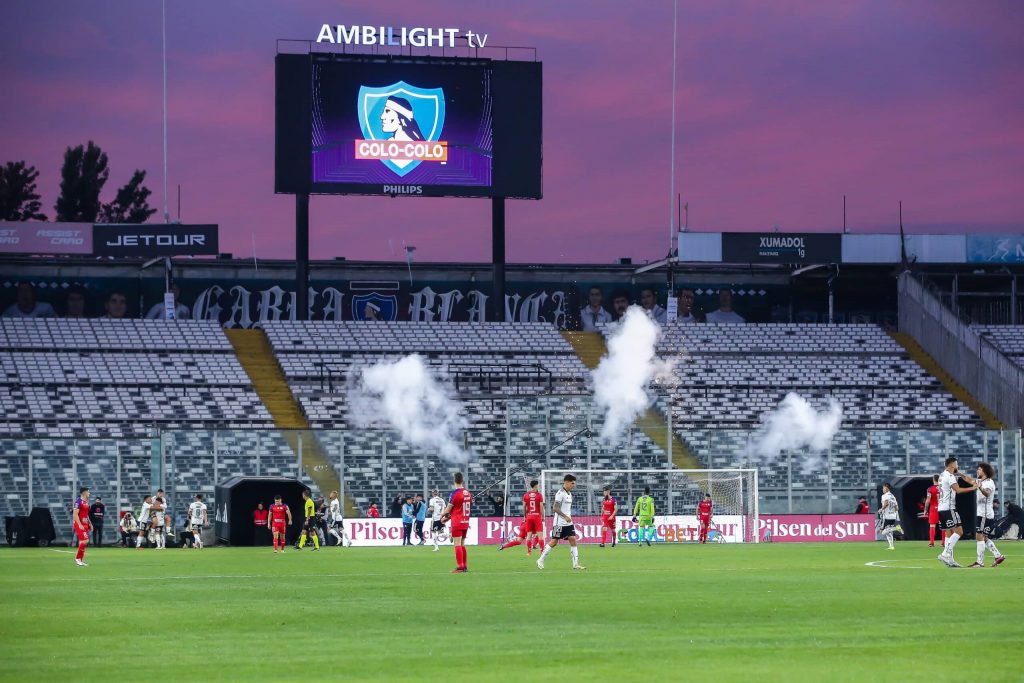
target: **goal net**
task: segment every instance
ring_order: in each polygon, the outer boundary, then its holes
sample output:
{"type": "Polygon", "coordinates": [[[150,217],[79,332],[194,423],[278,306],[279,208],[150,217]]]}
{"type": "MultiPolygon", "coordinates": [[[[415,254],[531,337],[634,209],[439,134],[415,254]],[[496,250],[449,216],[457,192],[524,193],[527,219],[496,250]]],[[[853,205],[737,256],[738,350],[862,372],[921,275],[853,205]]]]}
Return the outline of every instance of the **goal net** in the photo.
{"type": "Polygon", "coordinates": [[[616,536],[620,542],[637,542],[642,538],[638,526],[632,522],[634,504],[648,486],[655,505],[654,542],[696,542],[698,538],[697,506],[707,493],[711,494],[713,509],[709,542],[758,542],[758,510],[757,469],[690,470],[675,469],[591,470],[546,469],[541,472],[540,486],[545,499],[546,511],[550,514],[555,494],[562,485],[566,473],[576,476],[572,512],[577,532],[584,542],[599,542],[601,538],[601,513],[604,487],[609,485],[617,504],[616,536]]]}

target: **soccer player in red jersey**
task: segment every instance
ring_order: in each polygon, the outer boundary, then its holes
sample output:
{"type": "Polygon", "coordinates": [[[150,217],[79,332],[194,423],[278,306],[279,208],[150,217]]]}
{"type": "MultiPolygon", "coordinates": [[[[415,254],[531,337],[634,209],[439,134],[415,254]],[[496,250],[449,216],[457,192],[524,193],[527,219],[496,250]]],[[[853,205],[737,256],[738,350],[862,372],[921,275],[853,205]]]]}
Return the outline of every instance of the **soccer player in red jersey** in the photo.
{"type": "MultiPolygon", "coordinates": [[[[925,505],[927,512],[927,519],[929,527],[929,547],[934,547],[935,535],[936,528],[940,527],[940,523],[938,511],[939,493],[937,485],[939,479],[939,475],[933,475],[933,484],[928,487],[925,505]]],[[[942,528],[942,542],[944,547],[945,541],[945,530],[942,528]]]]}
{"type": "Polygon", "coordinates": [[[290,510],[287,505],[283,504],[281,496],[277,495],[269,510],[270,526],[273,538],[274,552],[276,555],[280,547],[280,551],[283,555],[286,544],[286,533],[287,525],[292,525],[292,516],[290,510]]]}
{"type": "Polygon", "coordinates": [[[442,521],[451,521],[451,535],[454,545],[457,567],[451,573],[464,573],[468,571],[465,538],[468,533],[471,511],[472,495],[464,486],[464,481],[462,472],[456,472],[453,478],[454,488],[447,505],[442,515],[442,521]]]}
{"type": "Polygon", "coordinates": [[[602,531],[600,547],[605,547],[606,541],[606,536],[610,536],[613,548],[617,545],[616,532],[617,500],[613,497],[611,488],[608,484],[603,488],[604,496],[601,516],[602,522],[602,531]]]}
{"type": "Polygon", "coordinates": [[[91,490],[87,487],[82,487],[79,496],[75,502],[72,518],[74,531],[78,539],[78,550],[75,559],[77,566],[88,566],[84,561],[84,554],[89,541],[89,534],[91,530],[91,525],[89,517],[89,511],[90,507],[88,502],[91,490]]]}
{"type": "Polygon", "coordinates": [[[699,542],[703,544],[707,544],[707,538],[712,516],[712,501],[710,493],[706,493],[703,499],[698,503],[696,511],[700,526],[699,533],[699,542]]]}
{"type": "Polygon", "coordinates": [[[543,547],[543,497],[538,488],[539,482],[533,479],[530,483],[530,489],[523,497],[524,521],[520,527],[516,538],[499,546],[499,550],[520,545],[525,539],[527,543],[528,554],[532,555],[532,547],[543,547]]]}

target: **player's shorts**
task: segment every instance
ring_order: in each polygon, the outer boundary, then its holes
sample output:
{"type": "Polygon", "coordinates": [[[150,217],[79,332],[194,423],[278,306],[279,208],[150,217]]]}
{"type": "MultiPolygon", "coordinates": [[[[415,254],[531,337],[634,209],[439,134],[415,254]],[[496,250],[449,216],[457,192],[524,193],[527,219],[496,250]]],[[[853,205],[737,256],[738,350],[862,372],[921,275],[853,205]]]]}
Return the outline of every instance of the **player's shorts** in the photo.
{"type": "Polygon", "coordinates": [[[189,527],[193,534],[201,534],[203,528],[201,523],[194,523],[189,527]]]}
{"type": "Polygon", "coordinates": [[[445,523],[440,520],[432,520],[431,532],[436,534],[436,533],[444,531],[445,527],[445,523]]]}
{"type": "Polygon", "coordinates": [[[942,528],[947,529],[952,529],[961,525],[961,519],[956,510],[939,510],[939,522],[942,528]]]}
{"type": "Polygon", "coordinates": [[[614,529],[615,525],[615,517],[607,516],[602,514],[602,527],[608,529],[614,529]]]}
{"type": "Polygon", "coordinates": [[[275,523],[271,525],[271,531],[274,533],[282,534],[286,533],[286,523],[275,523]]]}
{"type": "Polygon", "coordinates": [[[451,531],[451,538],[463,538],[467,536],[469,527],[467,526],[461,526],[457,527],[453,525],[451,531]]]}
{"type": "Polygon", "coordinates": [[[77,537],[80,542],[87,542],[89,538],[89,530],[84,530],[80,528],[74,528],[74,531],[77,537]]]}
{"type": "Polygon", "coordinates": [[[937,509],[935,510],[930,510],[928,513],[927,520],[929,525],[939,524],[940,521],[937,509]]]}
{"type": "Polygon", "coordinates": [[[553,527],[551,536],[552,540],[563,540],[578,536],[577,535],[573,523],[559,527],[553,527]]]}
{"type": "Polygon", "coordinates": [[[543,534],[543,518],[539,516],[531,515],[524,518],[524,521],[520,528],[520,533],[521,537],[525,537],[526,534],[531,533],[543,534]]]}
{"type": "Polygon", "coordinates": [[[147,520],[148,521],[139,521],[137,524],[138,528],[137,530],[141,532],[147,532],[151,525],[151,521],[147,520]]]}
{"type": "Polygon", "coordinates": [[[883,518],[881,521],[881,531],[884,533],[887,529],[895,527],[899,525],[899,519],[891,519],[883,518]]]}
{"type": "Polygon", "coordinates": [[[331,522],[330,526],[335,529],[339,531],[343,531],[344,527],[343,520],[336,520],[331,522]]]}
{"type": "Polygon", "coordinates": [[[711,517],[704,517],[702,516],[698,518],[699,522],[702,527],[706,527],[710,526],[711,521],[711,517]]]}
{"type": "Polygon", "coordinates": [[[994,520],[993,518],[987,518],[979,516],[976,519],[976,525],[975,529],[976,533],[980,533],[986,536],[991,536],[993,532],[994,520]]]}
{"type": "Polygon", "coordinates": [[[303,525],[303,530],[308,531],[314,531],[319,524],[315,517],[305,518],[303,525]]]}
{"type": "Polygon", "coordinates": [[[654,519],[645,517],[639,517],[637,522],[638,526],[643,527],[654,526],[654,519]]]}

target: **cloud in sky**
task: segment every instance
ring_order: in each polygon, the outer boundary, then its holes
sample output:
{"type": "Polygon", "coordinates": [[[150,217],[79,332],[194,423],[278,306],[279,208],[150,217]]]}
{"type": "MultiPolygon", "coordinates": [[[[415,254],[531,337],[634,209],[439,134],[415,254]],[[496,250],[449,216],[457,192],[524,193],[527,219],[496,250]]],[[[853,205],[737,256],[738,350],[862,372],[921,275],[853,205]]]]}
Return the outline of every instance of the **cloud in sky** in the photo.
{"type": "MultiPolygon", "coordinates": [[[[680,2],[678,71],[677,189],[690,204],[691,225],[697,229],[839,229],[843,194],[854,230],[893,229],[899,199],[908,229],[1020,229],[1024,205],[1024,92],[1019,83],[1024,60],[1024,5],[1000,2],[937,5],[926,1],[850,3],[742,1],[730,3],[680,2]]],[[[656,259],[665,253],[670,209],[669,167],[672,3],[664,0],[641,3],[583,0],[466,6],[453,0],[424,3],[407,0],[350,9],[333,2],[168,3],[170,195],[182,184],[183,220],[220,223],[223,249],[248,256],[253,235],[261,256],[292,253],[293,198],[273,195],[273,56],[277,37],[313,38],[322,23],[460,26],[489,33],[492,44],[536,45],[545,64],[544,200],[509,203],[508,258],[514,261],[611,261],[620,256],[656,259]]],[[[124,0],[96,3],[37,0],[0,5],[0,68],[7,98],[0,112],[3,160],[23,158],[39,167],[43,200],[52,215],[63,148],[93,139],[110,153],[113,187],[127,181],[134,167],[148,169],[156,205],[162,205],[159,4],[124,0]]],[[[489,260],[489,201],[462,199],[314,197],[311,210],[312,256],[390,259],[388,242],[416,244],[420,260],[489,260]]]]}

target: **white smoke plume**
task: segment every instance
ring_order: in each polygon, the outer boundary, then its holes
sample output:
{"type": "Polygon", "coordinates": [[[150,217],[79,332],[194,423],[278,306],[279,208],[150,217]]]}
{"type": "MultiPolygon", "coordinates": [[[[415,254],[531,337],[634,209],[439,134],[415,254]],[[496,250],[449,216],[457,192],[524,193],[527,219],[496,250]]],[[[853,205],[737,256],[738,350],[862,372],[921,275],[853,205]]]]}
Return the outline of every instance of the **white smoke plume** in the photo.
{"type": "Polygon", "coordinates": [[[605,418],[599,437],[602,442],[611,445],[620,441],[624,433],[652,402],[648,387],[652,381],[669,382],[673,374],[673,362],[655,358],[655,346],[661,334],[660,326],[646,315],[642,308],[634,305],[629,307],[621,323],[612,330],[607,339],[608,354],[602,358],[597,368],[592,371],[595,404],[605,412],[605,418]]]}
{"type": "Polygon", "coordinates": [[[838,401],[830,398],[828,408],[819,413],[804,397],[790,391],[773,412],[762,418],[762,423],[747,446],[746,454],[749,458],[763,462],[774,462],[783,451],[798,451],[802,453],[801,467],[805,474],[813,471],[822,464],[821,453],[829,448],[833,438],[840,429],[842,418],[842,407],[838,401]]]}
{"type": "Polygon", "coordinates": [[[348,378],[348,396],[353,420],[359,427],[367,427],[383,422],[399,433],[401,439],[411,446],[435,453],[449,463],[466,463],[472,454],[463,447],[462,432],[468,424],[457,401],[446,382],[434,376],[420,355],[413,354],[394,361],[384,361],[353,371],[348,378]]]}

